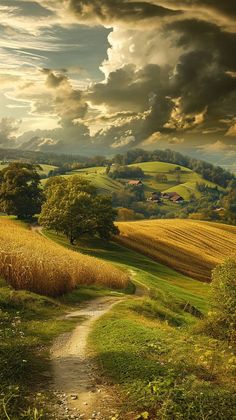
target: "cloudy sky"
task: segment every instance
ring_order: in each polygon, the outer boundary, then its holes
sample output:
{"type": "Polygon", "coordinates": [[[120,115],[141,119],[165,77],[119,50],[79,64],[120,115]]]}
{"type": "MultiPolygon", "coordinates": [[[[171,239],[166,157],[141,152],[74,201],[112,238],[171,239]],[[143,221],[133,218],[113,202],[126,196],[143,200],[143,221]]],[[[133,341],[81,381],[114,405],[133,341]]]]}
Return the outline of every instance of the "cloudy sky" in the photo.
{"type": "Polygon", "coordinates": [[[236,159],[236,0],[117,0],[0,0],[0,147],[21,147],[26,149],[85,154],[103,153],[114,154],[135,147],[151,149],[167,147],[227,163],[236,159]]]}

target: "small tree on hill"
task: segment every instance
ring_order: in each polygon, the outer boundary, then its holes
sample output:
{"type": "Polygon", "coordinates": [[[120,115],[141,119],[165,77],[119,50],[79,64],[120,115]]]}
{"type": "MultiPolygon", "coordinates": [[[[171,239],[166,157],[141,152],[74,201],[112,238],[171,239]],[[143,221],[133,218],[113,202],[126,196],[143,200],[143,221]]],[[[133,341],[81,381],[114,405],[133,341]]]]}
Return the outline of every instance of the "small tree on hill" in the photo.
{"type": "Polygon", "coordinates": [[[45,189],[46,201],[42,207],[42,211],[39,218],[39,223],[46,228],[61,232],[67,236],[71,244],[74,244],[77,239],[83,235],[87,234],[91,236],[98,235],[104,239],[109,239],[112,234],[118,234],[119,230],[115,227],[114,222],[116,216],[116,212],[112,207],[110,198],[96,195],[96,188],[88,181],[77,176],[66,178],[59,178],[50,179],[45,189]]]}
{"type": "Polygon", "coordinates": [[[40,183],[40,177],[37,171],[39,167],[30,164],[17,162],[9,163],[9,166],[0,171],[0,207],[2,211],[10,215],[15,215],[20,219],[26,219],[30,218],[37,213],[41,211],[42,191],[39,185],[40,183]]]}

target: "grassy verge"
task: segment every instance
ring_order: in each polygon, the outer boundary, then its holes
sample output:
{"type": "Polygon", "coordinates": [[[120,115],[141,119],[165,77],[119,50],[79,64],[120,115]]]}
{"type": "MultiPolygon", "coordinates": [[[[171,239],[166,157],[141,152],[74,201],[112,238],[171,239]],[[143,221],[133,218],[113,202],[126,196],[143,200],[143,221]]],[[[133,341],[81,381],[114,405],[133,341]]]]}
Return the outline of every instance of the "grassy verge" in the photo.
{"type": "Polygon", "coordinates": [[[120,418],[133,419],[190,419],[233,419],[233,409],[235,402],[233,396],[233,360],[232,350],[222,343],[205,336],[198,334],[189,321],[191,316],[174,310],[172,301],[165,305],[154,299],[146,299],[129,300],[120,304],[96,323],[90,338],[90,344],[95,351],[98,361],[102,366],[105,374],[121,394],[123,402],[120,418]]]}

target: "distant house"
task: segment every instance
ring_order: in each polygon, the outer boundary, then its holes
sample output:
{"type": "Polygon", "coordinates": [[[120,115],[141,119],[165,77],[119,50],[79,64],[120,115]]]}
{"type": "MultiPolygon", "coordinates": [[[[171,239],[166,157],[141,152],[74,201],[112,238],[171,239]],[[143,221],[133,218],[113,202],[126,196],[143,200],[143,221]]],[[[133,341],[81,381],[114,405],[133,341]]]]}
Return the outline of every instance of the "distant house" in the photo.
{"type": "Polygon", "coordinates": [[[148,202],[157,203],[161,203],[161,199],[159,194],[155,192],[153,192],[151,196],[151,198],[150,196],[147,200],[148,202]]]}
{"type": "Polygon", "coordinates": [[[184,201],[184,199],[181,195],[180,197],[177,193],[177,195],[173,196],[170,200],[175,203],[183,203],[184,201]]]}
{"type": "Polygon", "coordinates": [[[184,202],[184,198],[177,193],[178,192],[165,192],[161,194],[162,198],[167,199],[175,203],[180,203],[184,202]]]}
{"type": "Polygon", "coordinates": [[[161,194],[162,198],[166,199],[170,199],[175,196],[178,195],[176,192],[165,192],[161,194]]]}
{"type": "Polygon", "coordinates": [[[137,186],[135,187],[143,186],[143,184],[141,180],[130,180],[126,183],[130,186],[137,186]]]}

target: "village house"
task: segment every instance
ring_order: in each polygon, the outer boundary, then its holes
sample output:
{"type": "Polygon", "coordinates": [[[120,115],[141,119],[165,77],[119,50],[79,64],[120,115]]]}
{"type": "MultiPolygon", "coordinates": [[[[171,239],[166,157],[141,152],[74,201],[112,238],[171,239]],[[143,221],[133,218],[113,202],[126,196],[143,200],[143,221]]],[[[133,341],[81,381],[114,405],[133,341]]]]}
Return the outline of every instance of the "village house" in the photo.
{"type": "Polygon", "coordinates": [[[173,202],[176,203],[182,203],[184,202],[184,198],[181,196],[176,192],[165,192],[163,193],[162,193],[161,197],[164,199],[168,199],[168,200],[173,202]]]}
{"type": "Polygon", "coordinates": [[[143,184],[141,180],[130,180],[126,183],[130,186],[135,186],[133,187],[137,186],[135,187],[143,186],[143,184]]]}
{"type": "Polygon", "coordinates": [[[157,192],[153,192],[151,196],[152,197],[147,198],[148,203],[149,202],[156,203],[161,203],[161,199],[159,194],[157,192]]]}

